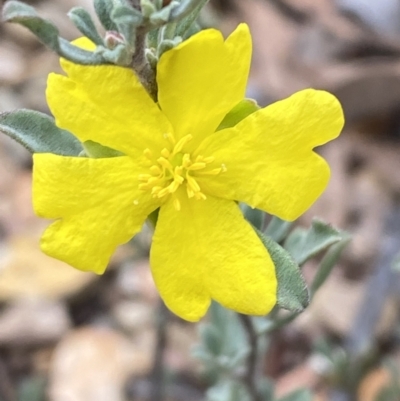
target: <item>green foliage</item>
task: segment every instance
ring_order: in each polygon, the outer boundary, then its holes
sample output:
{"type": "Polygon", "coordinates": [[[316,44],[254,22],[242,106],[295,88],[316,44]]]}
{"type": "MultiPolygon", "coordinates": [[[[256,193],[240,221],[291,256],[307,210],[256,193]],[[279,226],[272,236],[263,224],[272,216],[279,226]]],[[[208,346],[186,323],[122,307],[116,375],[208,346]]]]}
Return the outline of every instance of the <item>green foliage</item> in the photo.
{"type": "Polygon", "coordinates": [[[265,235],[271,238],[275,241],[279,243],[280,242],[286,237],[293,223],[281,219],[275,216],[273,216],[266,229],[264,232],[265,235]]]}
{"type": "Polygon", "coordinates": [[[313,399],[312,393],[307,389],[299,389],[287,395],[282,398],[281,398],[277,401],[312,401],[313,399]]]}
{"type": "Polygon", "coordinates": [[[260,396],[263,401],[270,401],[274,400],[274,393],[275,391],[273,381],[265,377],[263,377],[258,380],[257,387],[257,389],[260,395],[260,396]]]}
{"type": "Polygon", "coordinates": [[[336,264],[340,257],[343,251],[350,241],[351,239],[349,235],[345,233],[342,233],[342,239],[337,243],[330,247],[330,248],[324,256],[317,271],[310,288],[310,291],[312,295],[319,289],[329,276],[333,268],[336,264]]]}
{"type": "Polygon", "coordinates": [[[227,128],[233,127],[245,118],[261,108],[258,105],[254,100],[250,99],[244,99],[238,104],[228,113],[220,124],[217,130],[221,130],[227,128]]]}
{"type": "Polygon", "coordinates": [[[38,16],[34,8],[19,1],[9,1],[4,5],[3,12],[3,20],[6,22],[13,22],[18,23],[28,28],[32,32],[46,45],[56,52],[59,52],[59,42],[58,38],[59,32],[56,26],[49,21],[38,16]]]}
{"type": "Polygon", "coordinates": [[[206,401],[253,401],[246,389],[244,385],[239,382],[232,380],[228,379],[217,383],[216,385],[208,389],[206,396],[206,401]]]}
{"type": "Polygon", "coordinates": [[[331,226],[320,220],[314,219],[311,227],[308,231],[302,228],[296,228],[287,238],[284,244],[285,249],[289,252],[295,261],[300,265],[304,264],[309,259],[326,249],[333,244],[339,242],[342,238],[342,234],[331,226]]]}
{"type": "Polygon", "coordinates": [[[249,346],[245,332],[236,313],[228,310],[216,303],[213,303],[210,308],[209,315],[210,318],[208,323],[202,324],[199,327],[201,342],[193,351],[194,356],[203,362],[209,376],[218,379],[227,375],[232,376],[236,376],[238,370],[243,364],[249,353],[249,346]]]}
{"type": "Polygon", "coordinates": [[[123,35],[133,54],[135,50],[136,33],[136,29],[142,24],[143,20],[143,15],[137,10],[131,7],[121,5],[114,8],[111,14],[111,18],[117,27],[118,32],[119,32],[123,35]]]}
{"type": "Polygon", "coordinates": [[[275,266],[278,283],[277,304],[282,308],[294,312],[301,312],[309,305],[309,295],[307,287],[299,267],[288,252],[278,244],[270,238],[260,233],[260,237],[264,245],[267,249],[275,266]]]}
{"type": "Polygon", "coordinates": [[[122,156],[124,154],[114,149],[104,146],[96,142],[88,140],[90,141],[84,141],[83,145],[85,152],[89,157],[96,158],[106,158],[122,156]]]}
{"type": "Polygon", "coordinates": [[[91,65],[108,63],[101,55],[81,49],[71,44],[64,39],[59,37],[59,31],[51,22],[38,16],[34,8],[18,1],[13,0],[6,3],[3,9],[2,18],[5,22],[17,23],[27,28],[42,42],[59,55],[79,64],[91,65]]]}
{"type": "Polygon", "coordinates": [[[80,142],[70,133],[57,127],[52,118],[42,113],[24,109],[0,114],[0,131],[21,144],[32,153],[52,153],[65,156],[77,156],[81,153],[83,149],[80,142]]]}
{"type": "Polygon", "coordinates": [[[115,23],[113,21],[110,16],[113,8],[113,0],[94,0],[94,5],[95,11],[101,23],[105,29],[105,30],[110,31],[117,31],[117,27],[115,23]]]}
{"type": "Polygon", "coordinates": [[[23,379],[20,384],[17,391],[17,401],[42,401],[46,400],[46,382],[45,378],[37,376],[32,377],[23,379]]]}
{"type": "Polygon", "coordinates": [[[187,17],[179,21],[177,25],[176,31],[176,35],[185,39],[186,39],[195,33],[199,30],[196,24],[196,21],[201,10],[209,0],[199,0],[197,5],[191,13],[187,15],[187,17]]]}
{"type": "Polygon", "coordinates": [[[103,45],[104,43],[102,38],[98,32],[92,19],[90,15],[86,10],[81,7],[75,7],[69,11],[68,15],[69,17],[80,32],[94,43],[97,45],[103,45]]]}
{"type": "MultiPolygon", "coordinates": [[[[2,19],[6,22],[17,23],[26,27],[42,42],[59,55],[77,64],[89,65],[112,64],[134,67],[142,72],[143,68],[142,55],[145,51],[145,35],[149,33],[149,43],[154,49],[154,55],[158,58],[166,51],[174,47],[182,41],[182,35],[188,36],[196,30],[196,19],[201,9],[208,0],[196,0],[172,1],[169,5],[162,7],[162,1],[153,2],[149,0],[141,0],[141,11],[133,7],[128,1],[94,0],[95,11],[102,24],[109,33],[113,32],[122,38],[118,46],[106,47],[110,44],[100,36],[89,13],[82,8],[76,7],[69,12],[69,17],[77,28],[87,37],[97,45],[96,51],[92,52],[81,49],[59,36],[59,31],[53,23],[39,16],[34,8],[16,0],[11,0],[6,3],[3,9],[2,19]],[[138,65],[134,63],[137,50],[140,54],[138,65]],[[168,32],[165,38],[163,32],[168,32]]],[[[154,61],[151,66],[155,69],[154,61]]]]}
{"type": "Polygon", "coordinates": [[[246,220],[250,222],[256,229],[260,230],[262,229],[265,218],[265,213],[259,209],[253,208],[245,204],[241,204],[240,206],[246,220]]]}

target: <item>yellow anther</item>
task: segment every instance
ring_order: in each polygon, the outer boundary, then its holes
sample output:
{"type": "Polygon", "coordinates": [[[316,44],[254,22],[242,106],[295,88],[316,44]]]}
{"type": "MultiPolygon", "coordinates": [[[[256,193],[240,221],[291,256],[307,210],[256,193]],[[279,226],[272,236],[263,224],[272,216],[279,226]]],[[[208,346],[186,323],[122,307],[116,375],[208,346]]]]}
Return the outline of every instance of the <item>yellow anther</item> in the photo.
{"type": "Polygon", "coordinates": [[[146,158],[151,159],[152,159],[152,153],[150,149],[146,148],[143,153],[146,158]]]}
{"type": "Polygon", "coordinates": [[[225,164],[221,164],[221,166],[222,172],[226,172],[227,170],[227,168],[225,164]]]}
{"type": "Polygon", "coordinates": [[[173,150],[174,155],[175,154],[179,153],[188,142],[193,139],[193,136],[190,134],[189,134],[185,136],[178,141],[173,150]]]}
{"type": "Polygon", "coordinates": [[[163,157],[161,157],[157,159],[157,162],[163,167],[169,170],[172,170],[173,168],[173,167],[170,162],[170,161],[163,157]]]}
{"type": "Polygon", "coordinates": [[[175,175],[181,175],[183,172],[183,167],[181,166],[176,166],[174,170],[175,175]]]}
{"type": "Polygon", "coordinates": [[[200,170],[206,167],[206,163],[202,162],[196,162],[192,164],[188,167],[188,170],[194,171],[196,170],[200,170]]]}
{"type": "Polygon", "coordinates": [[[195,179],[188,174],[186,174],[186,179],[189,187],[190,186],[194,192],[198,192],[200,191],[200,187],[195,179]]]}
{"type": "Polygon", "coordinates": [[[150,172],[155,175],[158,174],[158,175],[162,173],[162,170],[156,165],[152,165],[150,168],[150,172]]]}
{"type": "Polygon", "coordinates": [[[186,153],[186,154],[183,155],[182,161],[182,165],[185,169],[186,168],[191,164],[190,155],[186,153]]]}
{"type": "Polygon", "coordinates": [[[174,207],[176,211],[180,211],[181,210],[181,206],[180,202],[178,198],[174,198],[173,203],[174,207]]]}
{"type": "MultiPolygon", "coordinates": [[[[150,174],[140,174],[138,177],[140,190],[151,192],[152,196],[159,199],[169,197],[178,190],[181,185],[185,185],[187,196],[198,200],[203,200],[207,199],[206,195],[202,192],[199,184],[196,179],[197,176],[206,175],[216,175],[228,170],[223,163],[217,168],[211,169],[207,171],[207,166],[215,161],[215,157],[205,157],[199,154],[194,158],[183,150],[185,146],[193,137],[189,134],[176,141],[172,133],[167,133],[163,136],[172,144],[173,151],[169,145],[162,149],[157,160],[149,149],[145,149],[143,153],[147,161],[142,161],[142,165],[148,165],[150,174]]],[[[181,201],[173,194],[173,205],[176,210],[181,210],[181,201]]],[[[134,204],[137,205],[139,201],[133,200],[134,204]]]]}
{"type": "Polygon", "coordinates": [[[184,177],[180,175],[175,175],[174,178],[175,182],[176,181],[180,184],[182,184],[184,181],[184,177]]]}
{"type": "Polygon", "coordinates": [[[179,188],[180,184],[180,183],[174,180],[171,184],[167,187],[169,192],[172,193],[174,192],[179,188]]]}
{"type": "Polygon", "coordinates": [[[157,195],[158,193],[162,188],[161,186],[154,186],[151,191],[152,196],[153,195],[157,195]]]}
{"type": "Polygon", "coordinates": [[[170,154],[171,153],[167,150],[169,149],[163,148],[161,152],[161,155],[166,158],[169,158],[170,154]]]}
{"type": "Polygon", "coordinates": [[[139,200],[135,199],[133,202],[133,204],[137,206],[139,204],[139,200]]]}
{"type": "Polygon", "coordinates": [[[164,188],[159,191],[158,190],[157,197],[160,198],[161,198],[168,194],[170,194],[169,188],[167,187],[165,188],[164,188]]]}

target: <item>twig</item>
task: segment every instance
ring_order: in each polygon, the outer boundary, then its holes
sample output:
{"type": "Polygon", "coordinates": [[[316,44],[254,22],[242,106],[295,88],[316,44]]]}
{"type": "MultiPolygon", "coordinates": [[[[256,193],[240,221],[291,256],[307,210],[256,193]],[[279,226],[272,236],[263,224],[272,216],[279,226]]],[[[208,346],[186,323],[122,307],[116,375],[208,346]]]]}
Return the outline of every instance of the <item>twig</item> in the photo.
{"type": "Polygon", "coordinates": [[[164,353],[167,343],[166,330],[169,312],[161,299],[159,300],[158,313],[156,325],[156,344],[153,359],[153,366],[151,376],[151,382],[150,401],[162,401],[165,395],[164,388],[164,353]]]}
{"type": "Polygon", "coordinates": [[[157,100],[157,84],[156,80],[155,71],[151,67],[145,55],[146,43],[146,29],[142,27],[137,29],[136,34],[136,38],[135,53],[132,60],[132,67],[138,76],[142,84],[146,89],[155,102],[157,100]]]}
{"type": "MultiPolygon", "coordinates": [[[[151,67],[145,55],[146,45],[146,40],[147,28],[143,27],[139,27],[136,31],[135,53],[132,60],[132,68],[136,73],[140,80],[142,84],[153,99],[155,101],[157,101],[157,86],[155,72],[151,67]]],[[[140,10],[140,0],[128,0],[134,9],[140,10]]]]}
{"type": "Polygon", "coordinates": [[[262,401],[258,392],[257,387],[257,380],[258,374],[257,370],[258,360],[257,354],[258,350],[258,335],[255,330],[252,322],[250,317],[246,315],[239,314],[239,317],[245,330],[246,330],[250,346],[250,351],[247,362],[247,370],[245,375],[243,381],[247,388],[253,400],[254,401],[262,401]]]}

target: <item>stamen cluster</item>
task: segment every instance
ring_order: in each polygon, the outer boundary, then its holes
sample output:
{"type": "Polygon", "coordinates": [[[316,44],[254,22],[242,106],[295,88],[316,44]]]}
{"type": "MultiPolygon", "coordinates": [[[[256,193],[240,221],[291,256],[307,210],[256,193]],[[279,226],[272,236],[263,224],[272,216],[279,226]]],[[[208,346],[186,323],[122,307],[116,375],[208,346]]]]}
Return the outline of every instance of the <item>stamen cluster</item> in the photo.
{"type": "MultiPolygon", "coordinates": [[[[186,135],[177,142],[171,132],[164,135],[170,144],[169,149],[163,147],[160,157],[155,159],[150,149],[145,149],[143,153],[149,168],[150,173],[138,175],[140,183],[138,188],[145,191],[151,191],[154,198],[163,198],[175,193],[182,184],[186,184],[186,192],[189,198],[194,198],[198,200],[205,200],[206,196],[202,191],[196,179],[196,175],[216,175],[227,170],[223,164],[222,167],[206,170],[207,166],[214,162],[215,158],[198,155],[193,159],[191,155],[183,151],[184,147],[193,138],[191,134],[186,135]]],[[[180,203],[177,197],[173,202],[176,210],[180,210],[180,203]]]]}

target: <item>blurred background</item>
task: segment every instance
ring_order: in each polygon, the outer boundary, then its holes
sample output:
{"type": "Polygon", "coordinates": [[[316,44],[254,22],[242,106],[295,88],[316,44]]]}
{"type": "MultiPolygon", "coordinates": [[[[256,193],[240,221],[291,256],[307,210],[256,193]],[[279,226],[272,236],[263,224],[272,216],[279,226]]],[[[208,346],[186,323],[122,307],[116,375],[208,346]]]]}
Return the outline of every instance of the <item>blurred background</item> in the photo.
{"type": "MultiPolygon", "coordinates": [[[[312,217],[317,216],[338,227],[352,233],[353,239],[333,273],[307,310],[291,324],[272,335],[265,359],[265,375],[275,380],[278,396],[301,387],[311,388],[316,400],[400,401],[400,326],[399,322],[400,264],[400,0],[212,0],[202,15],[202,25],[219,27],[227,36],[239,22],[247,22],[252,32],[254,49],[248,95],[264,106],[305,87],[326,89],[337,95],[344,107],[347,123],[341,138],[319,149],[332,167],[332,179],[326,192],[298,223],[309,225],[312,217]]],[[[146,231],[116,252],[106,274],[101,277],[77,271],[42,254],[39,248],[39,236],[48,223],[34,216],[31,204],[31,156],[24,149],[4,136],[0,136],[0,401],[111,401],[150,400],[151,378],[156,378],[160,355],[155,355],[158,297],[150,274],[147,257],[151,234],[146,231]]],[[[0,24],[0,113],[22,107],[47,112],[45,89],[47,73],[59,70],[58,57],[43,47],[29,31],[17,25],[0,24]]],[[[162,345],[168,380],[166,401],[201,401],[207,380],[202,376],[200,363],[190,356],[190,350],[198,340],[197,327],[170,316],[162,345]]],[[[74,6],[92,7],[91,0],[34,0],[25,2],[35,6],[39,13],[55,22],[64,37],[72,39],[80,35],[65,15],[74,6]]],[[[314,275],[316,264],[309,261],[303,271],[308,280],[314,275]]]]}

